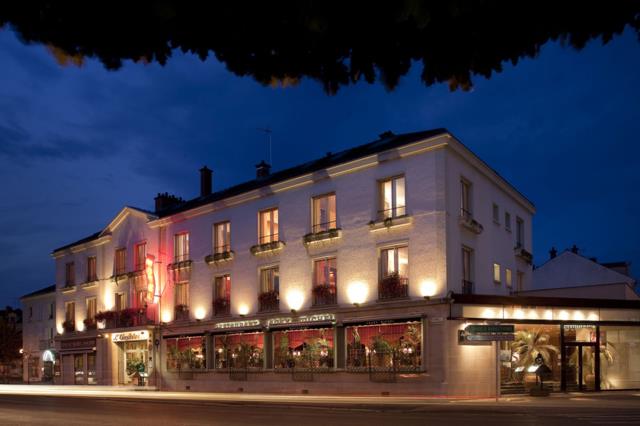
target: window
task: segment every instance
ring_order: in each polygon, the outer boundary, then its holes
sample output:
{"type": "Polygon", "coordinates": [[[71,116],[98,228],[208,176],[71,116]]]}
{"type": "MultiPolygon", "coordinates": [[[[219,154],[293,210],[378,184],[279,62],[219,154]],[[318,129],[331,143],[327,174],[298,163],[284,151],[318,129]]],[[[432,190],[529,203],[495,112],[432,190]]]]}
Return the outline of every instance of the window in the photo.
{"type": "Polygon", "coordinates": [[[500,266],[498,263],[494,263],[493,266],[493,279],[494,283],[499,284],[501,283],[501,279],[500,266]]]}
{"type": "Polygon", "coordinates": [[[493,203],[493,221],[497,224],[499,224],[499,207],[497,204],[493,203]]]}
{"type": "Polygon", "coordinates": [[[460,182],[461,184],[461,216],[465,218],[471,218],[472,216],[471,196],[471,192],[472,184],[468,181],[462,178],[460,182]]]}
{"type": "Polygon", "coordinates": [[[144,270],[145,266],[146,256],[146,242],[142,242],[135,245],[134,260],[135,267],[135,271],[140,271],[144,270]]]}
{"type": "Polygon", "coordinates": [[[400,176],[384,180],[380,182],[380,198],[379,217],[382,219],[391,218],[406,215],[405,180],[404,176],[400,176]]]}
{"type": "Polygon", "coordinates": [[[473,259],[472,257],[473,253],[472,249],[463,246],[462,251],[462,284],[463,294],[469,294],[473,293],[473,259]]]}
{"type": "Polygon", "coordinates": [[[183,232],[185,233],[179,233],[174,235],[174,262],[181,262],[189,260],[189,233],[183,232]]]}
{"type": "Polygon", "coordinates": [[[215,315],[228,315],[230,312],[230,301],[231,281],[230,274],[215,277],[214,284],[214,307],[215,315]]]}
{"type": "Polygon", "coordinates": [[[203,336],[193,336],[189,337],[172,338],[166,339],[167,351],[167,370],[197,370],[206,368],[206,359],[205,340],[203,336]]]}
{"type": "Polygon", "coordinates": [[[147,297],[148,293],[147,290],[137,290],[135,294],[136,298],[135,299],[136,304],[136,308],[141,309],[145,309],[147,306],[147,297]]]}
{"type": "Polygon", "coordinates": [[[259,304],[259,311],[273,311],[279,309],[279,267],[274,267],[266,268],[260,270],[260,281],[259,304]]]}
{"type": "Polygon", "coordinates": [[[337,228],[336,213],[336,198],[335,194],[321,195],[323,196],[314,197],[312,202],[313,206],[312,219],[312,232],[315,233],[326,231],[337,228]]]}
{"type": "Polygon", "coordinates": [[[55,303],[53,302],[51,302],[49,306],[49,319],[53,319],[54,318],[55,310],[55,303]]]}
{"type": "Polygon", "coordinates": [[[126,248],[117,248],[115,254],[115,275],[121,275],[126,273],[126,248]]]}
{"type": "Polygon", "coordinates": [[[75,303],[73,302],[66,302],[65,305],[65,321],[70,322],[74,322],[75,320],[75,303]]]}
{"type": "Polygon", "coordinates": [[[97,281],[97,258],[94,256],[92,256],[87,258],[87,282],[90,282],[97,281]]]}
{"type": "Polygon", "coordinates": [[[381,277],[384,278],[394,274],[404,278],[408,277],[408,246],[401,246],[381,250],[381,277]]]}
{"type": "Polygon", "coordinates": [[[214,244],[214,253],[216,254],[229,252],[231,251],[230,230],[230,222],[229,221],[214,224],[213,238],[214,244]]]}
{"type": "Polygon", "coordinates": [[[115,294],[114,309],[118,312],[124,310],[126,307],[126,298],[124,293],[120,292],[115,294]]]}
{"type": "Polygon", "coordinates": [[[291,368],[332,368],[334,364],[334,348],[333,329],[329,328],[275,331],[273,331],[274,352],[273,365],[274,369],[291,368]]]}
{"type": "Polygon", "coordinates": [[[259,214],[259,244],[264,244],[279,241],[278,216],[278,208],[261,211],[259,214]]]}
{"type": "Polygon", "coordinates": [[[512,286],[512,270],[508,268],[505,268],[505,282],[507,287],[511,288],[512,286]]]}
{"type": "Polygon", "coordinates": [[[371,369],[380,369],[387,371],[392,367],[398,371],[415,371],[421,369],[422,362],[422,325],[419,321],[402,323],[350,326],[346,327],[347,354],[346,367],[350,370],[357,370],[367,371],[371,369]]]}
{"type": "Polygon", "coordinates": [[[175,306],[179,308],[179,306],[184,308],[188,307],[189,303],[188,295],[188,282],[175,283],[175,306]]]}
{"type": "Polygon", "coordinates": [[[516,248],[520,248],[524,247],[524,220],[518,217],[516,219],[516,248]]]}
{"type": "Polygon", "coordinates": [[[92,385],[97,384],[96,371],[96,353],[87,353],[87,384],[92,385]]]}
{"type": "Polygon", "coordinates": [[[408,296],[408,246],[400,246],[381,250],[380,263],[380,279],[378,289],[378,298],[382,300],[406,297],[408,296]]]}
{"type": "Polygon", "coordinates": [[[313,283],[313,305],[316,306],[337,304],[337,294],[336,290],[337,280],[337,262],[335,257],[314,260],[313,283]]]}
{"type": "Polygon", "coordinates": [[[239,368],[250,368],[259,369],[263,368],[264,362],[264,333],[246,333],[215,335],[214,338],[214,364],[216,369],[239,368]]]}
{"type": "Polygon", "coordinates": [[[519,291],[523,291],[524,289],[524,272],[520,271],[517,271],[516,278],[517,282],[516,283],[517,287],[516,290],[519,291]]]}
{"type": "Polygon", "coordinates": [[[84,385],[84,354],[73,354],[74,360],[74,383],[78,385],[84,385]]]}
{"type": "Polygon", "coordinates": [[[88,297],[86,300],[86,318],[89,322],[93,322],[95,321],[95,317],[97,310],[97,301],[96,297],[88,297]]]}
{"type": "Polygon", "coordinates": [[[65,266],[65,285],[67,286],[71,286],[75,285],[75,273],[74,262],[67,262],[65,266]]]}
{"type": "Polygon", "coordinates": [[[33,317],[33,307],[31,306],[29,306],[29,319],[30,321],[33,317]]]}
{"type": "Polygon", "coordinates": [[[507,231],[511,231],[511,216],[509,212],[505,212],[505,228],[507,231]]]}

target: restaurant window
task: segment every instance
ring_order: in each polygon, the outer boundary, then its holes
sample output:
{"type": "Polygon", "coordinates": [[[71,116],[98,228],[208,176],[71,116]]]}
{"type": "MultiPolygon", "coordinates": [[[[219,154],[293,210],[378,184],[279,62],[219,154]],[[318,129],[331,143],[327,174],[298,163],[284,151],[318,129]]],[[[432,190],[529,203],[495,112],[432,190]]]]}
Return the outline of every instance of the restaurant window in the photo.
{"type": "Polygon", "coordinates": [[[336,196],[334,193],[325,195],[314,197],[312,201],[313,206],[312,219],[312,232],[317,233],[326,231],[337,228],[336,211],[336,196]]]}
{"type": "Polygon", "coordinates": [[[189,233],[183,232],[174,235],[174,262],[181,262],[189,260],[189,233]]]}
{"type": "Polygon", "coordinates": [[[121,292],[115,294],[114,307],[115,311],[119,312],[126,308],[126,298],[125,293],[121,292]]]}
{"type": "Polygon", "coordinates": [[[408,246],[400,246],[381,250],[380,255],[380,277],[378,293],[379,299],[388,299],[408,296],[408,246]]]}
{"type": "Polygon", "coordinates": [[[347,368],[352,370],[387,369],[393,367],[399,371],[413,371],[420,370],[422,365],[422,325],[419,321],[410,322],[372,325],[346,326],[347,354],[347,368]]]}
{"type": "Polygon", "coordinates": [[[501,384],[505,389],[511,389],[517,387],[523,387],[526,392],[537,386],[535,370],[537,366],[536,357],[541,353],[543,363],[550,369],[549,377],[544,380],[545,384],[554,389],[560,389],[561,373],[561,366],[560,325],[528,324],[515,324],[515,331],[514,340],[500,342],[500,370],[501,384]]]}
{"type": "Polygon", "coordinates": [[[461,191],[461,216],[469,220],[473,216],[472,211],[471,199],[472,183],[462,177],[460,181],[461,191]]]}
{"type": "Polygon", "coordinates": [[[84,370],[84,354],[76,354],[72,357],[74,357],[74,383],[77,385],[85,385],[84,370]]]}
{"type": "Polygon", "coordinates": [[[170,338],[166,339],[167,353],[167,369],[171,371],[182,370],[197,370],[206,369],[206,353],[205,340],[203,336],[193,336],[189,337],[170,338]]]}
{"type": "Polygon", "coordinates": [[[228,315],[230,312],[230,302],[231,282],[231,278],[229,274],[224,275],[215,277],[214,282],[214,311],[215,315],[228,315]]]}
{"type": "Polygon", "coordinates": [[[69,262],[65,264],[65,286],[71,286],[75,285],[75,273],[74,262],[69,262]]]}
{"type": "Polygon", "coordinates": [[[314,260],[313,283],[313,287],[312,291],[313,295],[313,306],[329,305],[337,304],[337,261],[335,257],[314,260]]]}
{"type": "Polygon", "coordinates": [[[600,375],[601,389],[636,389],[640,388],[640,347],[640,327],[618,326],[600,326],[600,375]]]}
{"type": "Polygon", "coordinates": [[[380,181],[379,185],[380,199],[379,211],[378,211],[380,219],[385,219],[406,215],[405,179],[404,176],[400,176],[380,181]]]}
{"type": "Polygon", "coordinates": [[[92,256],[87,258],[87,282],[90,282],[97,281],[97,258],[94,256],[92,256]]]}
{"type": "Polygon", "coordinates": [[[524,247],[524,223],[523,219],[522,219],[518,217],[516,219],[516,248],[520,248],[524,247]]]}
{"type": "Polygon", "coordinates": [[[259,214],[259,244],[264,244],[279,241],[278,209],[276,208],[262,211],[259,214]]]}
{"type": "Polygon", "coordinates": [[[126,273],[126,248],[118,248],[115,252],[115,275],[121,275],[126,273]]]}
{"type": "Polygon", "coordinates": [[[134,259],[135,267],[135,271],[140,271],[144,270],[145,266],[146,256],[146,242],[142,242],[135,245],[134,259]]]}
{"type": "Polygon", "coordinates": [[[493,266],[493,280],[495,284],[500,284],[501,282],[501,277],[500,266],[498,263],[494,263],[493,266]]]}
{"type": "Polygon", "coordinates": [[[231,251],[230,228],[230,221],[225,221],[227,222],[216,223],[213,228],[214,254],[226,253],[231,251]]]}
{"type": "Polygon", "coordinates": [[[236,334],[214,335],[215,361],[215,369],[242,368],[248,368],[261,369],[264,365],[264,333],[240,333],[236,334]]]}
{"type": "Polygon", "coordinates": [[[264,311],[279,310],[279,266],[274,267],[264,268],[260,270],[259,307],[260,311],[264,311]]]}
{"type": "Polygon", "coordinates": [[[96,369],[96,353],[87,353],[87,384],[92,385],[97,384],[96,369]]]}
{"type": "Polygon", "coordinates": [[[333,329],[329,328],[321,328],[317,329],[273,331],[274,363],[274,369],[287,368],[332,368],[334,365],[334,348],[333,329]]]}

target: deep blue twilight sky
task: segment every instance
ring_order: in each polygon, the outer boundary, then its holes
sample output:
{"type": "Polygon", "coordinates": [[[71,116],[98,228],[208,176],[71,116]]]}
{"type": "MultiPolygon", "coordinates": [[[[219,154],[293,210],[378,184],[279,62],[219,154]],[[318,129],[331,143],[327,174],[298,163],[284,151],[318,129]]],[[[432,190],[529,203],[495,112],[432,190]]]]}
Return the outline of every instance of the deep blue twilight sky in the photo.
{"type": "Polygon", "coordinates": [[[637,277],[640,270],[640,174],[638,169],[640,154],[640,44],[632,33],[625,33],[606,46],[594,42],[581,52],[548,43],[538,58],[523,61],[488,80],[476,78],[473,92],[449,92],[445,84],[426,88],[419,80],[420,67],[415,67],[394,92],[387,92],[380,84],[343,88],[336,96],[327,96],[317,82],[307,80],[287,89],[264,87],[250,79],[234,76],[212,58],[204,63],[193,56],[176,53],[166,66],[127,63],[119,72],[108,72],[97,61],[88,60],[81,68],[60,66],[43,45],[24,46],[10,30],[0,30],[0,252],[3,258],[0,268],[0,306],[18,303],[19,296],[55,282],[51,250],[102,229],[125,204],[151,209],[156,192],[168,191],[190,199],[198,194],[198,170],[204,163],[214,170],[214,190],[254,177],[254,165],[267,155],[265,136],[255,129],[267,126],[273,128],[273,166],[277,170],[374,139],[387,128],[397,133],[439,127],[446,127],[537,205],[534,227],[534,263],[543,263],[552,244],[562,250],[576,243],[586,256],[597,256],[600,261],[631,260],[637,277]]]}

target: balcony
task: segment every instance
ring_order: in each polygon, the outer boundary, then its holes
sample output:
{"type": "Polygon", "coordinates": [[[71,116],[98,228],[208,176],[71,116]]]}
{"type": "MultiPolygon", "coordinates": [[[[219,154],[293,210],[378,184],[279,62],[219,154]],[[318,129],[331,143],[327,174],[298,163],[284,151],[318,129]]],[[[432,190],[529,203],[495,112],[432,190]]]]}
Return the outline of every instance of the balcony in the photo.
{"type": "Polygon", "coordinates": [[[387,230],[410,225],[412,220],[411,216],[407,215],[405,207],[397,207],[393,209],[382,210],[378,211],[376,219],[369,222],[370,231],[387,230]]]}
{"type": "Polygon", "coordinates": [[[279,311],[280,307],[279,306],[279,292],[275,291],[262,292],[264,293],[259,294],[258,298],[259,304],[259,312],[268,312],[279,311]]]}
{"type": "Polygon", "coordinates": [[[85,331],[96,330],[97,328],[97,323],[95,319],[90,318],[86,318],[83,320],[84,328],[85,326],[85,331]]]}
{"type": "Polygon", "coordinates": [[[473,218],[472,213],[469,211],[464,209],[460,209],[459,224],[470,231],[476,234],[481,234],[483,230],[483,226],[473,218]]]}
{"type": "Polygon", "coordinates": [[[336,287],[331,285],[325,284],[315,285],[312,290],[312,302],[314,307],[319,306],[329,306],[337,304],[337,294],[336,287]]]}
{"type": "Polygon", "coordinates": [[[515,255],[529,264],[532,264],[533,259],[533,255],[522,247],[523,246],[516,246],[514,249],[515,255]]]}
{"type": "Polygon", "coordinates": [[[189,309],[188,305],[180,304],[175,306],[174,311],[174,321],[189,321],[189,309]]]}
{"type": "Polygon", "coordinates": [[[378,300],[382,301],[406,298],[408,297],[408,278],[399,276],[397,273],[393,273],[379,281],[378,292],[378,300]]]}
{"type": "Polygon", "coordinates": [[[104,328],[110,329],[111,328],[123,328],[143,326],[153,324],[154,320],[147,317],[147,311],[143,308],[139,309],[131,308],[123,309],[119,311],[108,311],[98,312],[95,316],[95,323],[100,322],[104,324],[104,328]]]}
{"type": "Polygon", "coordinates": [[[230,300],[225,297],[221,297],[215,299],[213,303],[214,313],[215,316],[226,316],[230,315],[230,300]]]}
{"type": "Polygon", "coordinates": [[[462,280],[462,294],[474,294],[474,283],[471,281],[466,280],[462,280]]]}
{"type": "Polygon", "coordinates": [[[340,238],[342,233],[341,228],[332,228],[324,230],[314,227],[314,232],[307,234],[303,236],[303,242],[305,246],[307,246],[318,243],[326,243],[340,238]]]}
{"type": "Polygon", "coordinates": [[[75,330],[75,321],[71,320],[65,320],[62,324],[63,329],[65,333],[74,332],[75,330]]]}
{"type": "Polygon", "coordinates": [[[255,256],[271,254],[275,254],[279,252],[284,248],[285,244],[283,241],[277,240],[275,241],[267,242],[255,245],[250,248],[250,252],[255,256]]]}
{"type": "Polygon", "coordinates": [[[226,250],[221,252],[217,252],[213,254],[210,254],[205,257],[205,261],[208,265],[224,263],[233,260],[235,255],[234,251],[230,250],[226,250]]]}

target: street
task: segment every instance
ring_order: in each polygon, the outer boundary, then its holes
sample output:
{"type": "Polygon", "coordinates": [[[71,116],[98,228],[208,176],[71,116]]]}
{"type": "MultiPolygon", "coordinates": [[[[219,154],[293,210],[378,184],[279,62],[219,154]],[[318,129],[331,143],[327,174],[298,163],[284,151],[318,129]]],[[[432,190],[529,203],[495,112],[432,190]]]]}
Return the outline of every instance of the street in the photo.
{"type": "Polygon", "coordinates": [[[493,400],[459,400],[389,397],[336,397],[270,395],[261,400],[260,395],[232,394],[182,394],[176,397],[169,393],[149,392],[134,392],[106,393],[106,397],[99,396],[99,392],[93,395],[73,395],[61,389],[58,396],[30,395],[27,391],[13,395],[6,385],[0,389],[0,417],[2,425],[63,425],[67,426],[92,424],[113,425],[281,425],[293,424],[309,426],[318,425],[445,425],[449,426],[466,425],[480,422],[489,425],[640,425],[640,393],[617,393],[564,395],[547,398],[533,398],[527,397],[505,398],[498,403],[493,400]]]}

